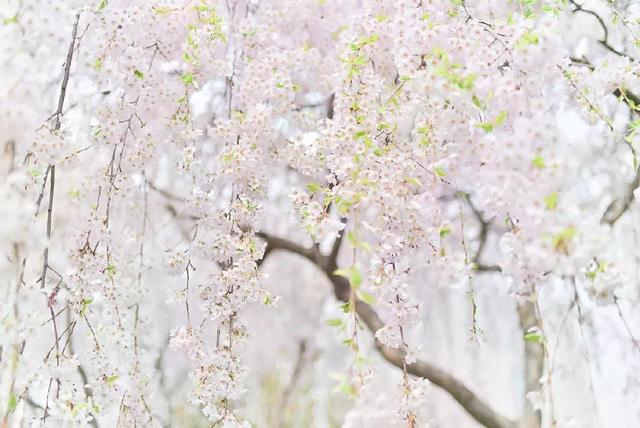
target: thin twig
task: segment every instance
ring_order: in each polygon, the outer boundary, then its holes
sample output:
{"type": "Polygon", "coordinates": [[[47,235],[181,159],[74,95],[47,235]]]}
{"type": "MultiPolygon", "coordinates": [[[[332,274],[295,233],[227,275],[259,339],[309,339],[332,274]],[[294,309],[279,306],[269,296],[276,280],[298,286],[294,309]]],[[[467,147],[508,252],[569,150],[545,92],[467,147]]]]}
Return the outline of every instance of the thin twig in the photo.
{"type": "Polygon", "coordinates": [[[299,342],[297,360],[289,381],[282,395],[277,412],[277,422],[273,425],[277,428],[283,427],[286,415],[286,413],[289,401],[299,379],[305,364],[305,357],[307,346],[306,339],[299,342]]]}
{"type": "MultiPolygon", "coordinates": [[[[67,54],[57,109],[54,114],[55,118],[54,132],[58,132],[61,126],[60,116],[62,115],[73,56],[74,48],[76,40],[80,15],[79,12],[76,16],[72,31],[72,35],[67,54]]],[[[43,255],[43,266],[41,278],[41,288],[46,289],[46,280],[48,268],[49,246],[50,245],[52,217],[54,193],[55,189],[55,165],[49,165],[50,179],[50,183],[49,200],[47,214],[47,238],[43,255]]]]}
{"type": "Polygon", "coordinates": [[[640,346],[639,342],[636,338],[631,329],[626,319],[623,314],[619,303],[619,299],[614,296],[614,302],[619,316],[622,321],[625,328],[627,332],[631,339],[633,347],[640,353],[640,346]]]}

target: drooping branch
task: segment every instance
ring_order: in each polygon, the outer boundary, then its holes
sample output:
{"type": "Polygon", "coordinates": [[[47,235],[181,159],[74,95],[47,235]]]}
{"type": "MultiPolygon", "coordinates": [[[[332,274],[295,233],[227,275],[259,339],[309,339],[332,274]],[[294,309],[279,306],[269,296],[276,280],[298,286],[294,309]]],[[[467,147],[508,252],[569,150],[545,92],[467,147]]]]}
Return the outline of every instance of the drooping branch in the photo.
{"type": "MultiPolygon", "coordinates": [[[[612,225],[626,212],[634,198],[634,192],[640,184],[640,170],[638,170],[632,182],[627,188],[622,196],[610,203],[605,212],[601,218],[601,223],[612,225]]],[[[604,21],[600,15],[594,11],[584,8],[574,0],[569,1],[575,8],[573,12],[582,12],[595,17],[604,32],[603,39],[598,40],[603,46],[616,55],[628,58],[633,62],[635,59],[624,53],[613,48],[608,41],[608,29],[604,21]]],[[[612,94],[626,103],[633,113],[640,116],[640,111],[637,106],[640,104],[640,97],[630,91],[618,87],[612,94]]],[[[588,66],[592,71],[594,67],[590,62],[585,59],[576,59],[572,58],[572,62],[588,66]]]]}
{"type": "MultiPolygon", "coordinates": [[[[429,363],[419,360],[411,364],[406,365],[408,372],[415,376],[425,378],[451,395],[476,421],[489,428],[515,428],[517,424],[496,412],[476,394],[455,377],[429,363]]],[[[329,255],[323,255],[288,240],[263,233],[256,234],[267,242],[267,249],[266,254],[273,250],[285,250],[301,256],[315,264],[326,276],[332,284],[334,293],[337,299],[343,302],[350,301],[350,287],[348,279],[333,274],[334,270],[337,265],[336,258],[338,251],[334,251],[329,255]]],[[[357,299],[355,309],[358,316],[374,335],[384,324],[373,307],[357,299]]],[[[388,362],[401,369],[403,368],[406,355],[405,350],[387,347],[376,339],[376,348],[388,362]]]]}
{"type": "MultiPolygon", "coordinates": [[[[637,188],[640,187],[640,169],[637,168],[633,181],[627,185],[625,190],[622,195],[610,203],[602,216],[600,222],[604,224],[614,225],[618,220],[627,210],[635,198],[634,193],[637,188]]],[[[624,102],[629,108],[632,115],[640,116],[640,96],[627,89],[618,87],[612,93],[615,97],[624,102]]],[[[575,64],[586,66],[593,70],[594,66],[586,59],[571,58],[572,63],[575,64]]]]}
{"type": "MultiPolygon", "coordinates": [[[[58,101],[57,108],[52,117],[55,117],[54,132],[59,131],[61,124],[60,118],[62,114],[65,100],[70,71],[76,39],[80,14],[75,15],[75,21],[73,26],[71,38],[65,62],[62,82],[58,101]]],[[[48,170],[50,173],[50,187],[47,217],[47,240],[43,255],[43,267],[41,277],[41,288],[45,289],[48,268],[49,242],[51,238],[51,230],[53,203],[55,184],[55,165],[49,165],[48,170]]]]}
{"type": "Polygon", "coordinates": [[[623,314],[620,303],[620,299],[614,295],[614,303],[616,307],[618,315],[622,322],[631,340],[633,346],[636,351],[640,354],[640,342],[635,336],[630,327],[628,322],[623,314]]]}
{"type": "MultiPolygon", "coordinates": [[[[41,288],[46,291],[47,274],[50,268],[49,263],[49,250],[51,238],[54,194],[55,190],[56,164],[49,164],[47,170],[49,173],[49,196],[47,213],[46,232],[46,241],[43,253],[43,260],[42,273],[40,278],[41,288]]],[[[51,118],[55,118],[54,123],[53,132],[59,131],[61,127],[61,122],[60,117],[62,116],[64,104],[76,40],[80,13],[76,14],[72,32],[71,39],[66,57],[57,108],[51,118]]],[[[47,296],[47,305],[51,314],[54,333],[55,337],[56,359],[56,367],[60,364],[59,336],[56,321],[56,316],[53,309],[53,303],[58,290],[58,285],[47,296]]],[[[49,407],[49,393],[51,389],[53,378],[51,378],[49,384],[46,403],[44,409],[43,421],[47,419],[49,407]]],[[[56,400],[59,396],[61,383],[59,379],[56,379],[57,390],[56,391],[56,400]]]]}
{"type": "MultiPolygon", "coordinates": [[[[412,375],[424,378],[447,392],[477,421],[486,427],[495,428],[504,428],[515,427],[516,423],[507,419],[492,409],[463,383],[452,375],[427,362],[419,360],[411,364],[406,365],[407,371],[412,375]]],[[[374,335],[384,324],[372,306],[358,300],[355,307],[356,313],[374,335]]],[[[406,352],[402,349],[391,348],[375,339],[376,348],[387,361],[400,369],[404,366],[406,352]]],[[[349,301],[349,281],[345,278],[325,272],[331,281],[336,297],[343,302],[349,301]]]]}
{"type": "Polygon", "coordinates": [[[602,38],[598,42],[604,47],[611,52],[617,55],[626,57],[633,60],[630,56],[616,49],[610,44],[609,39],[609,32],[607,27],[602,17],[596,12],[592,10],[583,8],[584,7],[573,0],[570,0],[570,2],[574,7],[573,12],[576,13],[581,12],[593,16],[597,21],[604,33],[602,38]]]}
{"type": "MultiPolygon", "coordinates": [[[[539,390],[539,380],[543,376],[544,362],[544,351],[541,343],[531,340],[524,340],[524,364],[525,392],[539,390]]],[[[491,222],[486,220],[481,212],[472,202],[469,193],[459,192],[456,194],[468,204],[480,226],[480,231],[477,238],[478,242],[478,247],[472,259],[476,270],[480,272],[502,272],[501,266],[496,265],[487,265],[480,262],[484,250],[491,222]]],[[[536,316],[534,295],[517,303],[517,310],[520,326],[524,337],[531,328],[538,328],[539,322],[536,316]]],[[[519,422],[524,427],[540,427],[541,421],[541,412],[533,408],[529,402],[525,407],[525,413],[519,422]]]]}

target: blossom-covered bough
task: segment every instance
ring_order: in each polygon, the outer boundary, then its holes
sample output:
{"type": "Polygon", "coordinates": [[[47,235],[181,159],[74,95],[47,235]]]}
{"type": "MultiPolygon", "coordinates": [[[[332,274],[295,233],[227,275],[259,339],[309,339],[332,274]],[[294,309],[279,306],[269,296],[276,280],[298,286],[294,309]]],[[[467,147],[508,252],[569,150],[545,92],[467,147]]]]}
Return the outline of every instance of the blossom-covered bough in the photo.
{"type": "Polygon", "coordinates": [[[633,199],[640,182],[638,165],[640,5],[622,0],[368,1],[304,0],[74,1],[10,0],[1,8],[0,158],[0,246],[0,427],[27,426],[372,426],[481,425],[489,427],[610,426],[639,423],[640,318],[632,310],[638,302],[638,211],[633,199]]]}

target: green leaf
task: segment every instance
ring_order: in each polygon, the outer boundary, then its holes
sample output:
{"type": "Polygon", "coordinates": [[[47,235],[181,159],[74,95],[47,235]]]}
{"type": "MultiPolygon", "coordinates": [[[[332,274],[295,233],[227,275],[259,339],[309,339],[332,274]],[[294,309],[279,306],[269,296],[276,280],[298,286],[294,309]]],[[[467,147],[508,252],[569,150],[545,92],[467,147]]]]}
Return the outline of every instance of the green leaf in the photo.
{"type": "Polygon", "coordinates": [[[422,184],[419,179],[412,177],[406,177],[405,180],[408,184],[411,184],[420,187],[422,184]]]}
{"type": "Polygon", "coordinates": [[[93,301],[93,299],[83,299],[82,303],[82,307],[80,311],[80,315],[84,315],[89,304],[90,305],[93,301]]]}
{"type": "Polygon", "coordinates": [[[491,133],[496,127],[501,125],[505,122],[508,115],[508,111],[502,111],[491,121],[478,123],[474,126],[481,129],[486,133],[491,133]]]}
{"type": "Polygon", "coordinates": [[[335,318],[337,319],[330,319],[326,321],[327,325],[334,327],[338,327],[343,325],[343,323],[342,319],[339,319],[335,318]]]}
{"type": "Polygon", "coordinates": [[[485,133],[489,133],[493,131],[494,128],[492,123],[484,122],[476,124],[475,123],[475,127],[482,129],[485,133]]]}
{"type": "Polygon", "coordinates": [[[435,175],[441,178],[446,176],[446,174],[443,168],[438,166],[434,168],[435,175]]]}
{"type": "Polygon", "coordinates": [[[597,274],[605,272],[606,268],[606,263],[604,262],[597,262],[597,267],[596,269],[592,269],[586,272],[586,277],[592,280],[596,279],[597,274]]]}
{"type": "Polygon", "coordinates": [[[16,396],[12,391],[9,395],[7,412],[10,414],[14,412],[17,406],[17,398],[16,396]]]}
{"type": "Polygon", "coordinates": [[[112,280],[116,272],[116,266],[112,264],[108,264],[105,270],[109,278],[112,280]]]}
{"type": "Polygon", "coordinates": [[[485,106],[484,105],[480,99],[474,94],[472,96],[472,103],[478,108],[482,110],[483,110],[485,106]]]}
{"type": "Polygon", "coordinates": [[[354,135],[354,139],[357,139],[362,138],[367,135],[367,132],[363,130],[359,130],[361,131],[357,131],[354,135]]]}
{"type": "Polygon", "coordinates": [[[2,21],[3,25],[17,24],[18,22],[18,12],[11,17],[9,18],[4,18],[2,21]]]}
{"type": "Polygon", "coordinates": [[[314,183],[310,183],[306,185],[307,190],[311,193],[315,193],[321,190],[322,187],[318,184],[314,183]]]}
{"type": "Polygon", "coordinates": [[[358,350],[358,344],[356,339],[354,338],[350,338],[342,340],[342,343],[346,345],[354,351],[357,352],[358,350]]]}
{"type": "Polygon", "coordinates": [[[338,269],[333,272],[334,276],[335,275],[347,278],[349,278],[349,270],[347,269],[338,269]]]}
{"type": "Polygon", "coordinates": [[[367,292],[363,290],[358,290],[356,294],[357,294],[358,298],[364,302],[364,303],[371,304],[369,305],[375,304],[376,300],[374,296],[367,292]]]}
{"type": "Polygon", "coordinates": [[[350,301],[340,305],[340,307],[343,312],[348,314],[349,313],[353,312],[354,308],[354,306],[351,301],[350,301]]]}
{"type": "Polygon", "coordinates": [[[267,306],[271,305],[274,301],[273,297],[270,293],[266,293],[264,296],[263,300],[263,304],[267,306]]]}
{"type": "Polygon", "coordinates": [[[153,6],[152,9],[155,13],[161,16],[165,16],[169,14],[174,11],[173,9],[169,8],[170,7],[155,5],[157,6],[153,6]]]}
{"type": "Polygon", "coordinates": [[[461,89],[468,90],[472,89],[473,85],[474,82],[477,77],[477,75],[475,74],[471,74],[464,77],[457,83],[460,88],[461,89]]]}
{"type": "Polygon", "coordinates": [[[543,336],[539,328],[534,326],[527,330],[523,337],[525,341],[531,342],[540,343],[543,341],[543,336]]]}
{"type": "Polygon", "coordinates": [[[497,126],[502,125],[505,121],[508,115],[508,112],[506,111],[501,111],[496,117],[493,122],[495,126],[497,126]]]}
{"type": "Polygon", "coordinates": [[[529,45],[537,45],[539,42],[539,36],[535,33],[530,30],[526,30],[525,32],[516,43],[515,46],[520,49],[521,49],[529,45]]]}
{"type": "Polygon", "coordinates": [[[450,228],[445,226],[446,227],[442,227],[439,232],[440,238],[444,238],[445,237],[452,232],[450,228]]]}
{"type": "Polygon", "coordinates": [[[338,269],[332,273],[335,275],[344,277],[348,279],[352,287],[357,289],[362,283],[362,277],[358,269],[354,266],[347,269],[338,269]]]}
{"type": "Polygon", "coordinates": [[[355,387],[351,384],[346,382],[341,386],[341,392],[342,392],[348,396],[348,397],[353,398],[357,396],[357,391],[355,387]]]}
{"type": "Polygon", "coordinates": [[[194,80],[194,78],[192,74],[190,73],[185,73],[180,76],[181,81],[185,84],[188,85],[189,85],[193,84],[194,80]]]}
{"type": "Polygon", "coordinates": [[[119,377],[119,376],[115,374],[106,377],[105,380],[108,385],[112,385],[119,377]]]}
{"type": "Polygon", "coordinates": [[[133,71],[135,77],[139,79],[143,79],[144,77],[144,73],[141,71],[137,69],[135,69],[134,72],[133,71]]]}
{"type": "Polygon", "coordinates": [[[555,210],[557,208],[558,200],[558,192],[554,192],[544,198],[544,201],[547,209],[551,210],[555,210]]]}
{"type": "Polygon", "coordinates": [[[532,165],[536,168],[541,169],[545,168],[546,165],[545,164],[544,158],[539,155],[536,155],[532,160],[532,165]]]}
{"type": "Polygon", "coordinates": [[[349,280],[351,284],[354,288],[358,288],[362,283],[362,277],[360,273],[356,268],[352,268],[351,270],[351,274],[349,278],[349,280]]]}
{"type": "Polygon", "coordinates": [[[555,251],[561,252],[567,254],[569,249],[569,245],[571,241],[575,236],[577,232],[575,228],[570,226],[571,227],[567,227],[560,232],[556,234],[552,237],[552,244],[555,251]]]}

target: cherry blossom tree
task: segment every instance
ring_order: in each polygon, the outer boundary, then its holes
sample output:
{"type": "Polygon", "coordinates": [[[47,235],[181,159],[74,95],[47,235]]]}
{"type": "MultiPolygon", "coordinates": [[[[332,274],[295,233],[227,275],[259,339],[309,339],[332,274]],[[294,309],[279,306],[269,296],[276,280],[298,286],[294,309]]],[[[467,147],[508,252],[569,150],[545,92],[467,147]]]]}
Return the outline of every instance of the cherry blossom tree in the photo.
{"type": "Polygon", "coordinates": [[[637,426],[640,422],[640,347],[638,217],[640,94],[640,4],[625,0],[270,0],[84,1],[6,0],[1,7],[0,130],[0,216],[0,427],[41,426],[145,427],[150,426],[387,427],[391,426],[582,427],[637,426]]]}

